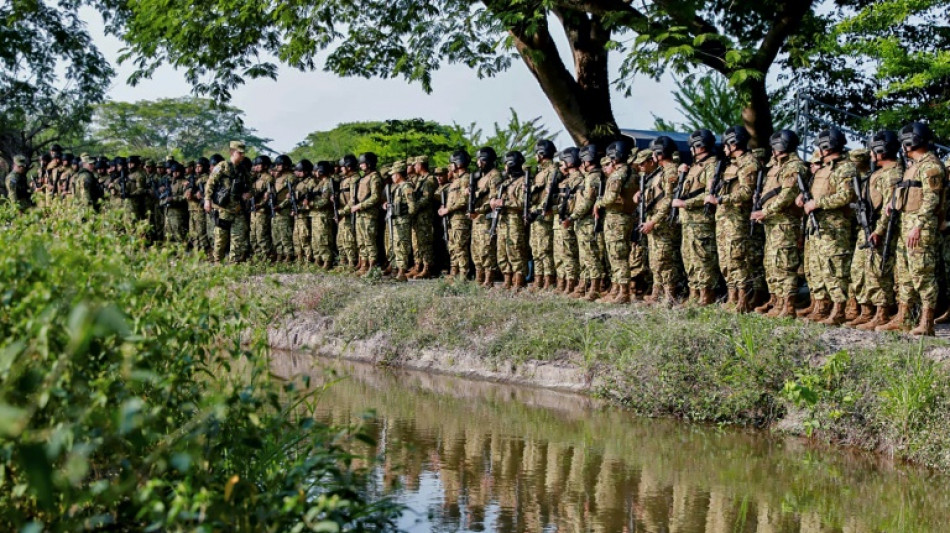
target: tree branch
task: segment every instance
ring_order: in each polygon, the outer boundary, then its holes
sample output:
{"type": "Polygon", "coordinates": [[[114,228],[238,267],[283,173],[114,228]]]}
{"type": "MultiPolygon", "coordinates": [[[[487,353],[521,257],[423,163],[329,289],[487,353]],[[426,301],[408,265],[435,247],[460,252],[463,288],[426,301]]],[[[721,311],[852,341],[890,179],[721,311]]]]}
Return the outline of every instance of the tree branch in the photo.
{"type": "Polygon", "coordinates": [[[752,60],[750,66],[763,73],[767,72],[790,35],[799,25],[814,4],[814,0],[791,0],[783,3],[783,11],[764,37],[760,46],[752,60]]]}

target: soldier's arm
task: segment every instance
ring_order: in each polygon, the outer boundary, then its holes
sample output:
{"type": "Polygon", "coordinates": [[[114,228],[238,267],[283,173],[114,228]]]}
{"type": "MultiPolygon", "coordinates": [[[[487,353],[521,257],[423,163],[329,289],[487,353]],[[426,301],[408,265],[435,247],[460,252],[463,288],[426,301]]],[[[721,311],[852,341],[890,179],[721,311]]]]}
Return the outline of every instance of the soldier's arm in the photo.
{"type": "Polygon", "coordinates": [[[676,172],[674,167],[672,173],[665,171],[654,179],[663,179],[664,197],[656,204],[653,216],[648,219],[658,226],[664,224],[671,214],[672,208],[671,204],[676,186],[675,178],[676,172]]]}
{"type": "Polygon", "coordinates": [[[744,204],[750,202],[753,197],[758,170],[758,164],[749,164],[739,169],[737,177],[737,182],[731,193],[721,197],[720,204],[730,206],[739,206],[744,204]]]}
{"type": "Polygon", "coordinates": [[[782,187],[780,191],[768,205],[764,207],[762,211],[766,219],[774,215],[784,211],[793,204],[799,193],[797,182],[797,176],[801,175],[804,179],[807,171],[804,165],[797,165],[792,167],[781,170],[782,174],[779,181],[782,187]]]}
{"type": "Polygon", "coordinates": [[[836,180],[834,184],[834,193],[824,197],[816,201],[816,205],[819,209],[830,210],[838,209],[846,206],[851,203],[856,199],[851,180],[857,173],[856,167],[852,165],[847,165],[836,173],[836,180]]]}
{"type": "Polygon", "coordinates": [[[620,194],[621,190],[621,179],[613,174],[607,178],[607,181],[604,194],[596,207],[605,207],[621,202],[620,194]]]}
{"type": "Polygon", "coordinates": [[[420,212],[424,210],[434,203],[436,188],[435,180],[431,177],[430,177],[423,181],[422,188],[422,193],[419,199],[414,202],[416,209],[414,212],[420,212]]]}
{"type": "MultiPolygon", "coordinates": [[[[714,165],[704,165],[697,179],[703,181],[705,190],[708,191],[712,184],[715,167],[714,165]]],[[[685,209],[690,210],[700,209],[704,208],[705,194],[700,194],[686,200],[685,201],[685,209]]]]}
{"type": "Polygon", "coordinates": [[[886,190],[883,191],[882,209],[873,233],[881,237],[885,236],[888,223],[890,217],[895,214],[888,214],[887,206],[890,205],[892,198],[895,193],[895,189],[889,186],[886,190]]]}
{"type": "Polygon", "coordinates": [[[917,174],[917,179],[921,180],[923,191],[923,198],[921,207],[916,214],[917,221],[917,226],[921,227],[927,220],[939,215],[938,210],[943,192],[944,171],[938,165],[930,163],[922,166],[917,174]]]}
{"type": "Polygon", "coordinates": [[[597,195],[600,185],[600,180],[594,175],[584,179],[586,180],[584,193],[578,196],[578,197],[571,215],[572,218],[577,219],[587,216],[592,210],[597,200],[597,195]]]}
{"type": "Polygon", "coordinates": [[[382,203],[381,199],[382,197],[382,179],[377,175],[372,177],[369,186],[369,196],[359,204],[360,208],[364,210],[370,208],[376,207],[382,203]]]}

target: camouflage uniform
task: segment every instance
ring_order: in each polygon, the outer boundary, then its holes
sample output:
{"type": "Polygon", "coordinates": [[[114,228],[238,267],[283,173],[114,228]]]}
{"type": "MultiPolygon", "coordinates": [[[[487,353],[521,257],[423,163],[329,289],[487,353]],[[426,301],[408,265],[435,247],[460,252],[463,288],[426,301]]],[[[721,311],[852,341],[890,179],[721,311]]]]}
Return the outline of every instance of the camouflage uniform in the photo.
{"type": "Polygon", "coordinates": [[[577,237],[573,224],[565,228],[562,224],[568,220],[576,204],[576,193],[584,183],[584,175],[577,169],[571,169],[559,185],[557,208],[554,230],[554,255],[555,267],[558,277],[568,281],[572,291],[580,276],[580,265],[577,237]]]}
{"type": "Polygon", "coordinates": [[[648,235],[649,250],[648,254],[650,267],[654,282],[654,298],[661,297],[664,292],[667,299],[673,299],[680,276],[680,226],[670,221],[671,205],[678,179],[677,164],[671,161],[665,161],[661,164],[662,170],[651,181],[643,195],[642,201],[646,202],[647,221],[655,224],[654,228],[648,235]]]}
{"type": "Polygon", "coordinates": [[[284,172],[274,180],[271,193],[274,197],[273,201],[275,210],[271,223],[272,239],[277,256],[281,259],[286,261],[293,260],[295,256],[294,245],[294,223],[293,202],[291,198],[291,193],[294,189],[295,176],[290,172],[284,172]]]}
{"type": "Polygon", "coordinates": [[[242,174],[240,170],[229,161],[222,161],[213,169],[206,186],[207,197],[206,202],[210,201],[212,210],[218,212],[213,235],[214,242],[212,255],[215,262],[222,262],[227,254],[231,262],[242,262],[247,254],[246,246],[248,234],[247,220],[245,216],[242,197],[245,191],[249,189],[248,177],[242,174]],[[224,205],[218,204],[219,199],[224,205]]]}
{"type": "Polygon", "coordinates": [[[252,252],[255,257],[262,259],[273,259],[275,255],[272,234],[271,214],[265,196],[271,189],[273,178],[266,172],[261,172],[255,176],[251,185],[251,192],[253,201],[252,206],[253,210],[250,215],[250,236],[252,252]]]}
{"type": "Polygon", "coordinates": [[[357,267],[359,257],[356,238],[355,216],[348,211],[352,201],[352,187],[360,177],[356,172],[342,178],[338,190],[339,197],[337,205],[342,207],[337,227],[337,243],[341,266],[357,267]]]}
{"type": "Polygon", "coordinates": [[[72,179],[77,184],[77,189],[74,198],[76,205],[91,208],[95,207],[94,189],[98,186],[96,176],[89,170],[83,169],[76,174],[72,179]]]}
{"type": "MultiPolygon", "coordinates": [[[[691,294],[695,291],[697,298],[703,290],[702,294],[712,298],[711,291],[715,286],[719,277],[714,214],[712,209],[707,209],[704,201],[707,194],[711,192],[718,160],[713,155],[693,164],[688,172],[684,182],[680,198],[686,203],[679,211],[682,230],[681,253],[691,294]]],[[[711,303],[711,299],[704,302],[711,303]]]]}
{"type": "Polygon", "coordinates": [[[619,287],[630,282],[630,239],[636,223],[634,215],[636,208],[633,199],[639,189],[639,180],[626,164],[618,162],[606,180],[603,198],[595,204],[595,209],[603,209],[605,219],[603,231],[612,283],[619,287]]]}
{"type": "Polygon", "coordinates": [[[435,193],[438,186],[434,175],[424,170],[424,174],[416,175],[411,183],[415,197],[415,212],[412,222],[412,244],[415,264],[420,267],[424,264],[434,267],[435,256],[434,251],[434,231],[436,203],[435,193]]]}
{"type": "MultiPolygon", "coordinates": [[[[28,178],[25,174],[11,171],[6,177],[4,183],[0,183],[4,191],[4,199],[8,199],[10,203],[16,206],[22,211],[30,207],[32,203],[29,188],[28,178]]],[[[15,156],[14,161],[16,165],[26,166],[27,162],[24,156],[15,156]]]]}
{"type": "Polygon", "coordinates": [[[801,261],[798,246],[801,230],[800,216],[794,203],[799,191],[797,184],[797,177],[807,178],[808,170],[805,164],[797,154],[791,153],[775,158],[764,182],[762,193],[762,212],[765,216],[762,222],[765,228],[765,246],[764,265],[768,287],[773,296],[786,300],[792,298],[798,288],[798,272],[801,261]]]}
{"type": "Polygon", "coordinates": [[[598,244],[598,240],[604,233],[596,231],[595,206],[598,200],[603,182],[603,177],[601,169],[597,168],[584,175],[584,180],[580,187],[575,194],[575,204],[570,216],[573,223],[578,245],[579,259],[581,266],[581,279],[588,281],[602,278],[604,274],[602,249],[598,244]]]}
{"type": "Polygon", "coordinates": [[[188,218],[188,206],[184,195],[188,185],[187,179],[181,178],[171,179],[168,186],[170,187],[169,195],[166,199],[164,208],[165,212],[165,225],[164,234],[169,242],[186,242],[188,218]]]}
{"type": "Polygon", "coordinates": [[[856,165],[841,155],[826,157],[823,166],[815,175],[810,188],[817,207],[814,214],[820,228],[820,235],[809,225],[808,239],[811,243],[811,247],[805,258],[810,267],[808,283],[812,298],[816,300],[830,300],[837,304],[843,304],[848,298],[848,288],[853,244],[852,237],[853,233],[852,218],[847,210],[849,206],[855,199],[855,193],[852,186],[852,179],[857,173],[856,165]]]}
{"type": "MultiPolygon", "coordinates": [[[[867,248],[863,229],[859,229],[859,236],[856,242],[851,265],[849,295],[854,296],[859,304],[880,307],[891,307],[895,302],[893,271],[895,254],[891,253],[885,269],[881,268],[882,250],[867,248]]],[[[884,199],[891,196],[893,188],[901,179],[903,170],[897,162],[885,162],[885,163],[872,174],[866,187],[867,195],[875,220],[881,220],[884,204],[884,199]]],[[[892,236],[891,251],[896,243],[892,236]]]]}
{"type": "Polygon", "coordinates": [[[491,190],[491,198],[497,198],[500,191],[504,205],[498,213],[499,218],[496,230],[496,253],[498,269],[505,275],[506,281],[515,276],[521,281],[527,274],[527,260],[528,246],[523,217],[525,176],[515,178],[507,177],[504,181],[497,184],[495,188],[491,190]]]}
{"type": "Polygon", "coordinates": [[[356,215],[356,240],[360,259],[370,265],[375,264],[378,257],[377,230],[379,207],[382,203],[382,179],[379,173],[375,171],[370,171],[365,176],[355,181],[351,187],[352,193],[352,205],[360,208],[356,215]]]}
{"type": "Polygon", "coordinates": [[[725,279],[728,288],[738,291],[748,291],[752,289],[753,275],[751,264],[753,260],[749,218],[751,213],[752,199],[761,165],[756,157],[749,151],[731,160],[723,175],[715,217],[716,237],[720,271],[725,279]]]}
{"type": "Polygon", "coordinates": [[[396,185],[390,185],[391,195],[391,203],[390,214],[392,222],[392,234],[389,239],[393,255],[394,266],[400,271],[405,272],[409,267],[410,260],[412,259],[413,243],[412,243],[414,220],[418,210],[418,206],[415,199],[416,191],[414,184],[404,181],[396,185]]]}
{"type": "Polygon", "coordinates": [[[559,172],[554,162],[550,161],[544,161],[537,172],[533,177],[531,208],[532,211],[539,214],[532,225],[530,233],[530,250],[534,263],[534,277],[539,280],[546,276],[555,276],[553,233],[554,213],[542,213],[544,205],[548,202],[548,194],[550,183],[559,172]]]}
{"type": "Polygon", "coordinates": [[[489,204],[491,190],[496,190],[502,179],[500,172],[496,169],[492,169],[487,173],[481,174],[476,184],[476,193],[475,212],[477,216],[472,225],[472,235],[471,252],[476,267],[476,271],[488,275],[494,272],[497,268],[495,245],[495,240],[489,237],[491,221],[486,215],[492,210],[489,204]]]}
{"type": "Polygon", "coordinates": [[[449,240],[448,244],[451,267],[457,270],[459,275],[465,276],[468,271],[470,254],[470,245],[472,238],[472,222],[468,217],[466,212],[469,198],[469,181],[473,175],[463,172],[447,184],[446,203],[447,215],[449,230],[449,240]]]}
{"type": "Polygon", "coordinates": [[[301,262],[313,262],[313,251],[311,245],[311,219],[308,199],[314,186],[313,178],[310,176],[306,176],[302,179],[296,180],[294,184],[294,193],[297,200],[297,210],[294,215],[293,242],[296,258],[301,262]]]}
{"type": "Polygon", "coordinates": [[[332,265],[333,257],[334,206],[333,179],[330,175],[318,179],[312,190],[310,205],[311,229],[311,247],[315,261],[326,266],[332,265]]]}

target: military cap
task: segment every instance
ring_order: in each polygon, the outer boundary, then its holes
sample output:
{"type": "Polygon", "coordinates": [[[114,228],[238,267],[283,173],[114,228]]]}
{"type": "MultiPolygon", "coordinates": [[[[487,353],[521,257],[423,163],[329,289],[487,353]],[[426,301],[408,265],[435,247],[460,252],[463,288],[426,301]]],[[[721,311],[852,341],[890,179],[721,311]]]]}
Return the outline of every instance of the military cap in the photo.
{"type": "Polygon", "coordinates": [[[419,156],[415,158],[415,163],[418,164],[428,164],[429,162],[429,157],[424,155],[423,156],[419,156]]]}
{"type": "Polygon", "coordinates": [[[600,163],[602,167],[605,166],[609,165],[612,161],[610,158],[605,156],[601,158],[600,163]]]}
{"type": "Polygon", "coordinates": [[[642,164],[653,157],[653,151],[648,149],[642,150],[638,152],[632,164],[638,165],[642,164]]]}
{"type": "Polygon", "coordinates": [[[635,162],[637,157],[640,152],[639,148],[634,147],[631,151],[630,155],[628,158],[627,163],[630,164],[636,164],[635,162]]]}
{"type": "Polygon", "coordinates": [[[387,176],[391,174],[391,167],[389,166],[384,166],[379,169],[379,173],[383,176],[387,176]]]}
{"type": "Polygon", "coordinates": [[[415,158],[407,158],[405,162],[404,163],[407,167],[415,164],[415,158]]]}
{"type": "Polygon", "coordinates": [[[870,154],[868,150],[863,148],[859,148],[849,151],[849,158],[852,162],[857,163],[865,163],[870,161],[870,154]]]}
{"type": "Polygon", "coordinates": [[[393,174],[399,173],[400,174],[405,174],[407,165],[401,161],[397,161],[393,163],[390,169],[390,173],[393,174]]]}
{"type": "Polygon", "coordinates": [[[768,154],[767,153],[765,148],[754,148],[752,151],[753,155],[757,158],[761,160],[762,160],[766,159],[768,154]]]}
{"type": "Polygon", "coordinates": [[[192,160],[189,160],[185,165],[185,167],[192,167],[196,166],[196,161],[192,160]]]}
{"type": "Polygon", "coordinates": [[[149,158],[144,160],[144,166],[149,167],[153,167],[155,166],[155,162],[153,159],[149,158]]]}
{"type": "Polygon", "coordinates": [[[21,155],[15,155],[13,158],[13,164],[16,166],[26,166],[30,165],[28,160],[25,156],[21,155]]]}
{"type": "Polygon", "coordinates": [[[432,171],[436,174],[444,174],[446,171],[445,167],[440,167],[442,166],[438,167],[435,167],[434,171],[432,171]]]}
{"type": "Polygon", "coordinates": [[[244,142],[235,140],[230,142],[229,147],[230,150],[235,151],[242,153],[246,153],[246,146],[244,142]]]}
{"type": "Polygon", "coordinates": [[[92,164],[96,163],[97,159],[87,154],[83,154],[81,157],[81,160],[83,164],[92,164]]]}

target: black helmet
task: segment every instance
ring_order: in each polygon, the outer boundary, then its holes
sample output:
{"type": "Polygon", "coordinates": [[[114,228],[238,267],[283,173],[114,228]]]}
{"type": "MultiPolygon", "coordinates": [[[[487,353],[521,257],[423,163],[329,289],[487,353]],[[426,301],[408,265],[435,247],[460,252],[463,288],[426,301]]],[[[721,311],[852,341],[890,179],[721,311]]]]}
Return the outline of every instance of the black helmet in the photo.
{"type": "Polygon", "coordinates": [[[590,144],[580,149],[580,158],[582,162],[592,163],[596,163],[598,161],[597,152],[598,154],[597,146],[593,144],[590,144]]]}
{"type": "Polygon", "coordinates": [[[497,155],[494,149],[490,147],[483,147],[476,152],[476,159],[479,161],[485,161],[489,167],[494,167],[497,161],[497,155]]]}
{"type": "Polygon", "coordinates": [[[334,168],[333,164],[329,161],[318,161],[316,165],[316,170],[318,175],[325,176],[329,176],[333,174],[334,168]]]}
{"type": "Polygon", "coordinates": [[[64,160],[67,164],[71,164],[75,158],[76,157],[72,154],[65,154],[63,157],[63,162],[64,160]]]}
{"type": "Polygon", "coordinates": [[[619,140],[612,143],[607,147],[606,154],[607,157],[614,161],[625,161],[629,158],[630,150],[630,146],[628,142],[624,140],[619,140]]]}
{"type": "MultiPolygon", "coordinates": [[[[201,165],[202,166],[206,169],[210,166],[210,162],[208,158],[203,157],[199,157],[197,161],[197,165],[201,165]]],[[[131,162],[131,157],[130,160],[131,162]]]]}
{"type": "Polygon", "coordinates": [[[107,165],[111,164],[111,160],[106,156],[100,156],[96,159],[99,163],[103,163],[107,165]]]}
{"type": "Polygon", "coordinates": [[[712,150],[715,146],[715,136],[709,129],[702,129],[694,132],[690,135],[688,140],[690,148],[704,148],[707,150],[712,150]]]}
{"type": "Polygon", "coordinates": [[[376,154],[372,152],[366,152],[359,155],[359,164],[366,164],[371,170],[375,170],[378,162],[378,158],[376,154]]]}
{"type": "Polygon", "coordinates": [[[789,153],[793,152],[798,148],[800,141],[799,137],[793,130],[783,129],[775,133],[770,138],[770,145],[773,150],[782,153],[789,153]]]}
{"type": "Polygon", "coordinates": [[[890,130],[884,130],[876,133],[871,139],[868,146],[871,152],[879,154],[888,159],[892,159],[896,157],[900,147],[900,142],[896,133],[890,130]]]}
{"type": "Polygon", "coordinates": [[[340,159],[339,166],[345,169],[352,170],[357,170],[359,164],[357,159],[355,155],[351,154],[346,154],[340,159]]]}
{"type": "Polygon", "coordinates": [[[523,167],[526,161],[524,155],[519,151],[511,151],[505,154],[505,167],[509,175],[520,176],[524,174],[523,167]]]}
{"type": "Polygon", "coordinates": [[[185,169],[184,168],[180,163],[172,161],[170,165],[168,165],[169,171],[172,173],[179,172],[183,173],[185,169]]]}
{"type": "Polygon", "coordinates": [[[833,126],[820,132],[817,138],[817,144],[820,149],[826,152],[833,153],[840,153],[845,147],[847,140],[844,134],[836,127],[833,126]]]}
{"type": "MultiPolygon", "coordinates": [[[[141,156],[137,155],[130,155],[128,158],[128,164],[133,165],[141,165],[142,161],[141,156]]],[[[207,163],[207,159],[205,159],[206,165],[207,163]]]]}
{"type": "Polygon", "coordinates": [[[62,145],[58,144],[53,144],[50,149],[51,152],[60,153],[60,155],[63,151],[62,145]]]}
{"type": "Polygon", "coordinates": [[[676,152],[677,148],[675,143],[669,136],[659,136],[652,141],[649,148],[656,154],[669,158],[676,152]]]}
{"type": "Polygon", "coordinates": [[[914,149],[927,146],[932,139],[932,133],[929,127],[922,122],[914,121],[902,128],[900,132],[900,141],[902,146],[906,149],[914,149]]]}
{"type": "Polygon", "coordinates": [[[108,159],[99,158],[95,163],[94,165],[94,169],[99,170],[104,170],[108,169],[109,165],[109,163],[108,159]]]}
{"type": "Polygon", "coordinates": [[[747,150],[751,137],[747,130],[741,126],[733,126],[725,130],[722,136],[722,142],[724,146],[729,145],[741,150],[747,150]]]}
{"type": "Polygon", "coordinates": [[[535,153],[548,159],[552,159],[557,151],[556,147],[552,141],[545,139],[537,141],[535,149],[535,153]]]}
{"type": "Polygon", "coordinates": [[[116,166],[124,166],[127,164],[127,160],[125,157],[117,156],[113,159],[113,165],[116,166]]]}
{"type": "Polygon", "coordinates": [[[222,155],[215,153],[217,154],[213,154],[210,158],[210,162],[211,166],[215,166],[220,163],[224,161],[224,157],[222,155]]]}
{"type": "Polygon", "coordinates": [[[284,169],[288,169],[289,167],[293,167],[293,163],[291,158],[287,154],[283,154],[278,156],[274,160],[274,164],[275,166],[279,165],[283,165],[284,169]]]}
{"type": "Polygon", "coordinates": [[[308,159],[303,159],[298,162],[294,168],[295,171],[299,171],[303,172],[307,174],[311,173],[314,167],[312,163],[308,159]]]}
{"type": "Polygon", "coordinates": [[[259,155],[252,161],[252,166],[260,165],[266,169],[270,167],[272,163],[269,157],[265,155],[259,155]]]}
{"type": "Polygon", "coordinates": [[[571,168],[578,167],[580,164],[580,153],[578,147],[570,147],[561,151],[559,155],[560,160],[564,163],[571,168]]]}
{"type": "Polygon", "coordinates": [[[449,160],[449,162],[461,168],[466,168],[471,163],[471,159],[468,153],[464,150],[458,150],[453,152],[449,160]]]}

